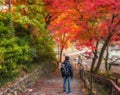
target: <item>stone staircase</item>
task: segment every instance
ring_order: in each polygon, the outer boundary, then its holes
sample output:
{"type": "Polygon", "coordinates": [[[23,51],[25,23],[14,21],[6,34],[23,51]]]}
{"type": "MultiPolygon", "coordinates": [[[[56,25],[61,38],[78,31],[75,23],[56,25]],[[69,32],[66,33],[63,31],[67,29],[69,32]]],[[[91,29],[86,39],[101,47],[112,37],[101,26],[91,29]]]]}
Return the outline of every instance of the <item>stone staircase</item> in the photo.
{"type": "MultiPolygon", "coordinates": [[[[63,92],[62,83],[63,85],[63,80],[61,76],[60,71],[58,71],[50,77],[46,79],[40,80],[38,80],[35,84],[35,85],[28,89],[29,90],[21,94],[22,95],[66,95],[68,94],[63,94],[62,90],[63,92]]],[[[71,79],[72,85],[72,95],[84,95],[82,92],[83,87],[81,82],[80,81],[79,76],[77,72],[74,72],[74,76],[72,80],[71,79]]]]}

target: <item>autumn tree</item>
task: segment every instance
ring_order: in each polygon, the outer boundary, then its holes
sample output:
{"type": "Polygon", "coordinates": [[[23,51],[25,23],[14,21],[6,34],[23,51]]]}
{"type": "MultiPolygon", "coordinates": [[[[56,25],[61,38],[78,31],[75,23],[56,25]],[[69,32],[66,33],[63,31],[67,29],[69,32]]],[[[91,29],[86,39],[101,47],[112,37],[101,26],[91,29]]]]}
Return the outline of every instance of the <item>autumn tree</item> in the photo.
{"type": "Polygon", "coordinates": [[[62,53],[63,55],[63,50],[69,47],[69,44],[73,42],[75,34],[76,33],[73,33],[75,28],[77,28],[74,22],[67,16],[63,14],[59,16],[58,19],[51,23],[51,27],[50,25],[49,27],[51,31],[51,35],[52,33],[55,40],[57,43],[57,44],[60,48],[60,61],[61,63],[62,53]]]}
{"type": "Polygon", "coordinates": [[[73,19],[72,15],[68,14],[70,13],[68,12],[72,10],[69,10],[69,8],[67,4],[71,4],[70,2],[68,3],[68,1],[64,0],[42,0],[45,2],[46,10],[48,11],[48,15],[46,17],[46,21],[47,25],[50,30],[50,32],[53,36],[57,44],[60,48],[60,61],[61,63],[61,59],[63,51],[66,48],[68,48],[68,44],[72,42],[73,42],[75,34],[75,32],[73,30],[77,29],[77,27],[74,20],[73,19]]]}
{"type": "MultiPolygon", "coordinates": [[[[75,24],[78,28],[79,26],[79,31],[74,31],[75,34],[73,34],[75,38],[74,38],[77,44],[77,47],[86,46],[91,48],[89,49],[92,49],[94,57],[92,62],[91,71],[92,72],[98,72],[100,68],[102,60],[108,47],[110,43],[111,41],[112,43],[115,39],[118,40],[119,38],[119,4],[120,4],[119,0],[110,0],[106,1],[102,0],[70,0],[69,2],[65,0],[55,0],[54,4],[56,7],[57,8],[50,7],[52,8],[51,11],[53,11],[60,8],[62,6],[66,6],[63,8],[65,8],[63,12],[61,13],[63,13],[70,18],[71,21],[75,22],[74,26],[75,24]],[[102,44],[102,48],[99,48],[99,44],[102,44]],[[99,53],[98,54],[98,49],[101,52],[99,53]],[[64,4],[60,3],[60,2],[64,2],[64,4]],[[93,69],[94,67],[95,69],[95,71],[93,71],[93,69]],[[96,63],[96,67],[95,68],[95,63],[96,63]],[[59,5],[58,4],[59,1],[59,5]],[[97,60],[98,58],[98,62],[97,60]]],[[[51,0],[49,0],[49,3],[51,3],[51,0]]],[[[107,54],[106,57],[107,58],[108,58],[107,54]]],[[[61,26],[60,24],[59,26],[61,26]]],[[[106,62],[107,64],[107,61],[106,62]]]]}
{"type": "MultiPolygon", "coordinates": [[[[87,29],[86,33],[84,30],[85,35],[84,33],[85,36],[88,30],[88,32],[92,31],[92,35],[89,35],[88,40],[92,41],[94,43],[90,45],[93,47],[95,47],[93,52],[94,56],[92,63],[91,72],[97,73],[99,71],[101,64],[105,51],[111,42],[115,40],[116,38],[118,41],[119,37],[119,26],[120,22],[119,17],[119,4],[120,4],[119,0],[118,1],[112,0],[107,1],[101,0],[92,1],[90,0],[85,0],[84,2],[80,2],[80,5],[83,7],[78,7],[76,8],[80,14],[80,16],[81,20],[79,20],[81,24],[82,21],[86,23],[85,25],[87,28],[85,30],[87,29]],[[99,48],[100,52],[101,53],[97,54],[98,50],[98,43],[102,44],[101,41],[103,42],[102,48],[99,48]],[[96,63],[96,67],[95,67],[94,68],[95,64],[97,58],[98,58],[98,62],[96,63]],[[95,68],[95,71],[93,71],[93,67],[94,69],[95,68]],[[95,44],[96,42],[96,46],[95,44]]],[[[82,33],[81,31],[80,35],[82,33]]],[[[79,3],[75,3],[77,4],[79,3]]]]}

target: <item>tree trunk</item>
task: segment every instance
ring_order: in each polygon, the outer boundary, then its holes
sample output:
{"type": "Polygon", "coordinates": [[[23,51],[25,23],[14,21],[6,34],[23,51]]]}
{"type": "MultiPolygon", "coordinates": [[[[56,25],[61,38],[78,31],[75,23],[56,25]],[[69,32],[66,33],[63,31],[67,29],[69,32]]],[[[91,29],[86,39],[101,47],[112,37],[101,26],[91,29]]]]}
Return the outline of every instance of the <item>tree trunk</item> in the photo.
{"type": "Polygon", "coordinates": [[[112,36],[112,34],[109,34],[109,35],[106,40],[101,50],[100,55],[98,60],[97,65],[95,69],[94,73],[98,73],[99,69],[101,65],[102,60],[106,47],[107,47],[112,36]]]}
{"type": "Polygon", "coordinates": [[[62,54],[67,40],[65,40],[65,36],[66,37],[64,32],[62,39],[62,44],[60,52],[60,62],[62,62],[62,54]]]}
{"type": "MultiPolygon", "coordinates": [[[[108,35],[107,39],[106,39],[104,44],[101,50],[100,55],[98,60],[97,65],[95,69],[94,73],[98,73],[99,69],[101,65],[102,60],[105,50],[109,43],[111,38],[113,35],[115,31],[114,29],[112,30],[111,31],[111,27],[109,27],[108,30],[109,35],[108,35]]],[[[114,20],[114,18],[117,16],[113,14],[112,16],[111,25],[113,24],[114,20]]],[[[118,24],[119,24],[119,23],[118,22],[118,24]]]]}
{"type": "Polygon", "coordinates": [[[94,66],[98,57],[97,54],[97,50],[99,43],[99,41],[97,41],[96,45],[96,49],[94,53],[93,52],[94,56],[94,57],[92,61],[91,70],[90,70],[92,74],[93,72],[94,66]]]}
{"type": "Polygon", "coordinates": [[[62,61],[62,57],[63,49],[65,48],[61,47],[60,52],[60,58],[59,62],[61,63],[62,61]]]}
{"type": "Polygon", "coordinates": [[[12,0],[9,0],[9,9],[10,21],[10,29],[12,33],[12,36],[13,38],[15,33],[14,32],[13,23],[12,14],[11,1],[12,0]]]}
{"type": "Polygon", "coordinates": [[[105,69],[107,73],[108,70],[108,58],[109,54],[108,49],[109,51],[109,46],[107,46],[107,51],[106,49],[107,53],[105,59],[105,69]]]}

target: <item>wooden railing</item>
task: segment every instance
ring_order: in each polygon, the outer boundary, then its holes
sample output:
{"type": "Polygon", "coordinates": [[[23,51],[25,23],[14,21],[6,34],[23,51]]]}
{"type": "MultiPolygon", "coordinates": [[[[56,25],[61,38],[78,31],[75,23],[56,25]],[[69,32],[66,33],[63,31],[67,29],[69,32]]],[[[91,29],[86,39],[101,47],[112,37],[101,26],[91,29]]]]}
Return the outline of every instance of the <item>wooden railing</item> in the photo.
{"type": "Polygon", "coordinates": [[[82,81],[83,81],[85,86],[87,86],[87,87],[89,90],[89,95],[120,95],[120,87],[119,87],[115,84],[116,83],[112,81],[112,80],[104,78],[100,76],[93,74],[85,72],[84,69],[80,69],[80,77],[82,81]]]}

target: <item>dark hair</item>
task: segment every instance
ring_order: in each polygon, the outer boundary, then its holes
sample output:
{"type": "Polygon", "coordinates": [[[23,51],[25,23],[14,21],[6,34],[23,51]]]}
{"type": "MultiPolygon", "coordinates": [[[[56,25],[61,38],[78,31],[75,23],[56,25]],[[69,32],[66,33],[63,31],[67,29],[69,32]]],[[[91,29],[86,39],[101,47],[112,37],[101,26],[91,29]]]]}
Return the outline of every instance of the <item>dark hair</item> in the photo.
{"type": "Polygon", "coordinates": [[[65,56],[65,60],[69,60],[69,56],[65,56]]]}

